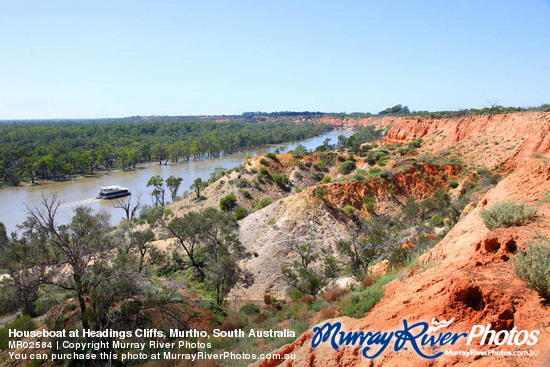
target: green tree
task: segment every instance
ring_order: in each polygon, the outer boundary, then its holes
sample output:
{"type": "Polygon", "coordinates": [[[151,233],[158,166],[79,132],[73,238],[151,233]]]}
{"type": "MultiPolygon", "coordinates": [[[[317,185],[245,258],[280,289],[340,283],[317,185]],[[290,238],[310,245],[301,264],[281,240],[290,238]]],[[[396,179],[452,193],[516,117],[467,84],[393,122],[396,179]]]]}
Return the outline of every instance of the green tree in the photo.
{"type": "Polygon", "coordinates": [[[298,256],[298,260],[294,261],[291,267],[283,267],[281,270],[290,286],[302,294],[308,294],[313,296],[317,295],[322,288],[328,283],[326,278],[323,273],[317,270],[313,269],[312,265],[320,256],[313,251],[311,244],[307,243],[302,245],[294,244],[290,250],[298,256]]]}
{"type": "Polygon", "coordinates": [[[177,196],[177,192],[183,180],[184,179],[180,177],[176,178],[176,177],[172,175],[166,180],[166,184],[170,190],[171,194],[172,201],[174,202],[177,196]]]}
{"type": "Polygon", "coordinates": [[[149,187],[153,187],[153,192],[152,190],[151,194],[154,200],[155,206],[164,206],[165,204],[165,194],[164,179],[159,176],[160,175],[156,175],[152,177],[151,177],[148,182],[146,186],[149,187]]]}
{"type": "Polygon", "coordinates": [[[148,251],[151,247],[152,243],[155,239],[155,234],[151,229],[144,230],[137,230],[129,232],[130,244],[126,251],[135,251],[138,253],[139,257],[138,271],[140,274],[143,270],[145,265],[145,257],[148,251]]]}
{"type": "Polygon", "coordinates": [[[196,178],[193,183],[190,187],[191,189],[195,190],[197,199],[200,199],[200,190],[203,188],[204,184],[201,178],[196,178]]]}

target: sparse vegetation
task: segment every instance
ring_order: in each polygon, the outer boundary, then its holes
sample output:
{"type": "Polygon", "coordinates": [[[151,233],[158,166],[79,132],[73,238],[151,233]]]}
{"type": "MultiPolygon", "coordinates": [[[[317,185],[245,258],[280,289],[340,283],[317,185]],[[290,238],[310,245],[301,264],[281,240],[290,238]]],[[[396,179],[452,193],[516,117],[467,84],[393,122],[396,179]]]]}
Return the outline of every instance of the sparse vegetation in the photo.
{"type": "Polygon", "coordinates": [[[481,213],[482,218],[485,224],[491,231],[499,228],[505,228],[515,226],[520,226],[525,224],[531,220],[536,216],[537,211],[535,208],[529,207],[524,204],[520,204],[512,201],[507,202],[501,202],[494,204],[492,208],[488,209],[483,209],[481,213]]]}
{"type": "Polygon", "coordinates": [[[519,251],[512,260],[516,275],[526,283],[528,287],[538,292],[541,297],[550,301],[550,241],[546,238],[540,238],[539,241],[530,245],[527,251],[519,251]]]}

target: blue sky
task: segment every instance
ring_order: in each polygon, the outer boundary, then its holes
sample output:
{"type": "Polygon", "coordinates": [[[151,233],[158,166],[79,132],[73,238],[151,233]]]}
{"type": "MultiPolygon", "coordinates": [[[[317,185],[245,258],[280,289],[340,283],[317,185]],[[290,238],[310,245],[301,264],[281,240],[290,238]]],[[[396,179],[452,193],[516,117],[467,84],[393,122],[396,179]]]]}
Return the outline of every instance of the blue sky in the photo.
{"type": "Polygon", "coordinates": [[[502,105],[527,106],[550,102],[550,1],[323,1],[238,1],[115,1],[0,0],[0,119],[31,118],[85,118],[148,115],[237,114],[247,111],[277,111],[376,112],[400,102],[415,110],[435,110],[480,107],[495,99],[502,105]]]}

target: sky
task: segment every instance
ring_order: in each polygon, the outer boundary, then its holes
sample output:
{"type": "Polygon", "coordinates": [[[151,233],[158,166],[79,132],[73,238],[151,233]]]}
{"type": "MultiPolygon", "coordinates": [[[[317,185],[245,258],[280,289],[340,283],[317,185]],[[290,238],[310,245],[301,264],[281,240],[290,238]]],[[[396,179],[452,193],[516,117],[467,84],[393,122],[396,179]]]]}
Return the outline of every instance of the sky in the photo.
{"type": "Polygon", "coordinates": [[[397,104],[407,105],[412,110],[446,110],[484,107],[495,101],[504,106],[533,106],[550,102],[550,1],[465,0],[457,1],[379,1],[278,0],[222,1],[198,0],[116,1],[0,0],[0,119],[98,118],[143,115],[189,115],[238,114],[248,111],[376,112],[397,104]]]}

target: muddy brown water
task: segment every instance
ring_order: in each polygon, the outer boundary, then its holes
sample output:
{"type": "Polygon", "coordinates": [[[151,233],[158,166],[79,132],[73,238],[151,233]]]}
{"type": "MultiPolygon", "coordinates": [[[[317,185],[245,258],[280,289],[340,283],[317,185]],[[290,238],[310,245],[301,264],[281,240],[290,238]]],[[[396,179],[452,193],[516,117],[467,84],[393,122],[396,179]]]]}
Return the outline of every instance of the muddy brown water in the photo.
{"type": "MultiPolygon", "coordinates": [[[[81,205],[90,206],[94,211],[105,210],[111,214],[111,222],[114,226],[119,223],[124,213],[121,209],[114,209],[112,200],[104,200],[96,199],[100,186],[118,185],[129,188],[134,195],[141,193],[142,203],[151,204],[150,194],[151,189],[146,187],[147,182],[153,175],[159,175],[165,179],[171,175],[184,178],[177,194],[181,195],[186,190],[190,191],[189,187],[197,177],[207,180],[216,167],[222,167],[227,169],[235,167],[242,163],[247,156],[257,156],[272,152],[277,148],[284,148],[285,152],[301,144],[309,149],[313,149],[322,144],[326,138],[330,138],[332,144],[336,144],[338,135],[351,136],[353,131],[342,130],[330,132],[314,138],[256,149],[252,149],[242,153],[230,154],[215,158],[184,161],[174,164],[160,165],[156,163],[145,164],[132,171],[112,171],[108,173],[103,173],[90,177],[79,178],[61,182],[49,182],[34,186],[26,185],[4,189],[0,189],[0,221],[6,225],[8,232],[14,231],[26,218],[26,205],[33,207],[39,206],[42,200],[42,195],[50,199],[56,193],[62,202],[56,216],[59,223],[67,223],[73,215],[74,208],[81,205]]],[[[169,201],[170,194],[168,189],[165,200],[169,201]]]]}

